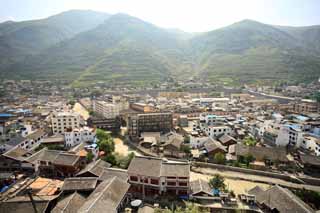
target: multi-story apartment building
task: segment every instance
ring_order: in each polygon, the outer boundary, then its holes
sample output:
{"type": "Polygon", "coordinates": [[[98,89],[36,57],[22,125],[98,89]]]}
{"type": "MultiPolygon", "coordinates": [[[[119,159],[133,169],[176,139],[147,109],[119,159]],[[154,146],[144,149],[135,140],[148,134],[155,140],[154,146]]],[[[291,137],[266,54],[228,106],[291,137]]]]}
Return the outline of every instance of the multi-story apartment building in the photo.
{"type": "Polygon", "coordinates": [[[80,119],[81,119],[79,114],[75,112],[68,112],[65,111],[61,112],[53,112],[51,116],[51,118],[52,130],[54,134],[61,134],[68,130],[71,130],[76,128],[80,128],[80,119]]]}
{"type": "Polygon", "coordinates": [[[79,144],[83,142],[93,142],[96,134],[95,133],[95,129],[93,129],[88,127],[84,127],[79,129],[75,129],[68,131],[68,130],[64,133],[65,137],[65,146],[68,147],[72,147],[79,144]]]}
{"type": "Polygon", "coordinates": [[[300,126],[291,124],[288,124],[281,126],[279,131],[278,136],[276,140],[276,145],[279,146],[286,146],[288,145],[294,147],[300,147],[303,140],[303,134],[304,134],[300,126]]]}
{"type": "Polygon", "coordinates": [[[172,113],[144,113],[146,114],[142,114],[130,115],[128,118],[128,134],[131,136],[138,136],[143,132],[169,132],[173,127],[173,120],[172,113]]]}
{"type": "Polygon", "coordinates": [[[128,169],[128,182],[131,184],[133,193],[141,193],[143,196],[159,194],[186,195],[190,192],[190,164],[187,162],[168,162],[159,158],[145,157],[139,157],[134,158],[131,162],[128,169]]]}
{"type": "Polygon", "coordinates": [[[119,116],[120,112],[120,108],[118,104],[116,104],[104,101],[97,101],[97,100],[93,102],[93,111],[101,115],[106,118],[114,118],[118,116],[119,116]]]}
{"type": "Polygon", "coordinates": [[[319,104],[317,102],[313,102],[312,101],[308,102],[297,102],[292,105],[292,111],[296,113],[318,113],[319,111],[319,104]]]}
{"type": "Polygon", "coordinates": [[[208,126],[203,129],[209,137],[214,138],[221,135],[227,135],[231,134],[232,129],[228,126],[224,125],[214,125],[212,126],[208,126]]]}
{"type": "Polygon", "coordinates": [[[302,142],[301,147],[315,153],[315,155],[320,156],[320,139],[317,137],[309,135],[305,135],[302,142]]]}

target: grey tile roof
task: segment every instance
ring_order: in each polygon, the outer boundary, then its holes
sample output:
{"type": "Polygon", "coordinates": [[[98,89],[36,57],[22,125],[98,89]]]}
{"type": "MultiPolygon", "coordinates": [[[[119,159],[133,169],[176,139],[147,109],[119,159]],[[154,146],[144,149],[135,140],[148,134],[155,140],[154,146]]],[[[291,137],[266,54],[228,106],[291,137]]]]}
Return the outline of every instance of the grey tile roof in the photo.
{"type": "Polygon", "coordinates": [[[265,191],[261,191],[257,190],[255,191],[251,191],[251,194],[254,194],[258,203],[263,204],[267,206],[271,209],[276,209],[280,212],[301,213],[311,213],[315,212],[312,208],[305,203],[288,189],[276,185],[269,189],[265,191]]]}
{"type": "Polygon", "coordinates": [[[285,148],[278,147],[276,148],[261,147],[253,146],[248,146],[241,144],[236,144],[235,149],[236,155],[239,156],[244,156],[250,154],[256,159],[263,159],[265,158],[273,161],[278,160],[282,162],[288,162],[287,154],[285,148]]]}
{"type": "Polygon", "coordinates": [[[26,136],[26,138],[31,140],[31,139],[35,140],[33,139],[38,139],[40,137],[45,135],[46,133],[41,129],[38,130],[26,136]]]}
{"type": "Polygon", "coordinates": [[[191,190],[192,191],[192,195],[195,195],[199,193],[205,193],[209,195],[213,195],[211,187],[210,187],[208,182],[201,179],[200,179],[190,182],[191,190]]]}
{"type": "Polygon", "coordinates": [[[130,186],[129,184],[123,181],[116,177],[113,178],[105,181],[104,181],[92,192],[78,212],[81,213],[87,212],[94,213],[106,212],[111,213],[116,213],[120,203],[121,203],[125,196],[130,186]]]}
{"type": "Polygon", "coordinates": [[[75,176],[79,176],[83,175],[88,172],[97,177],[99,177],[104,171],[106,169],[112,166],[111,165],[111,164],[100,159],[99,159],[96,161],[92,162],[86,166],[83,170],[82,170],[75,176]]]}
{"type": "Polygon", "coordinates": [[[159,177],[160,175],[162,160],[158,158],[148,157],[144,157],[136,156],[131,162],[128,169],[128,173],[133,174],[140,174],[146,176],[148,176],[159,177]]]}
{"type": "Polygon", "coordinates": [[[26,158],[27,158],[30,153],[26,150],[20,147],[15,147],[11,149],[4,153],[3,156],[10,158],[15,160],[22,161],[26,158]]]}
{"type": "Polygon", "coordinates": [[[166,176],[166,177],[170,176],[177,177],[189,177],[190,175],[190,167],[189,163],[168,163],[164,162],[162,163],[161,172],[161,176],[166,176]]]}
{"type": "Polygon", "coordinates": [[[185,162],[166,162],[163,160],[159,158],[148,157],[136,156],[131,162],[128,169],[128,173],[130,174],[134,174],[152,177],[168,176],[183,177],[189,177],[190,173],[190,167],[189,163],[185,162]]]}
{"type": "Polygon", "coordinates": [[[124,181],[127,181],[128,177],[127,170],[115,168],[106,168],[108,169],[104,169],[104,170],[100,176],[99,175],[99,180],[105,180],[110,179],[114,177],[118,177],[120,179],[124,181]]]}
{"type": "Polygon", "coordinates": [[[304,164],[308,164],[313,166],[317,166],[320,167],[320,157],[311,155],[304,154],[300,154],[300,156],[299,156],[302,163],[304,164]]]}
{"type": "Polygon", "coordinates": [[[78,155],[66,153],[59,153],[58,155],[53,162],[53,164],[59,165],[63,165],[74,166],[76,162],[77,163],[80,158],[78,155]]]}
{"type": "Polygon", "coordinates": [[[96,187],[98,180],[98,178],[94,177],[74,177],[70,178],[66,178],[64,181],[62,188],[63,191],[93,191],[96,187]]]}
{"type": "Polygon", "coordinates": [[[69,195],[58,201],[58,202],[51,212],[54,213],[76,213],[81,206],[82,206],[86,199],[85,198],[85,197],[80,194],[76,192],[74,193],[69,195]]]}
{"type": "Polygon", "coordinates": [[[223,135],[218,139],[221,143],[221,144],[225,145],[226,144],[230,141],[234,141],[236,144],[236,139],[228,135],[225,134],[223,135]]]}
{"type": "Polygon", "coordinates": [[[219,142],[211,138],[210,137],[208,141],[204,143],[204,147],[208,153],[209,153],[215,150],[223,150],[221,151],[227,152],[227,150],[225,146],[224,146],[219,142]]]}

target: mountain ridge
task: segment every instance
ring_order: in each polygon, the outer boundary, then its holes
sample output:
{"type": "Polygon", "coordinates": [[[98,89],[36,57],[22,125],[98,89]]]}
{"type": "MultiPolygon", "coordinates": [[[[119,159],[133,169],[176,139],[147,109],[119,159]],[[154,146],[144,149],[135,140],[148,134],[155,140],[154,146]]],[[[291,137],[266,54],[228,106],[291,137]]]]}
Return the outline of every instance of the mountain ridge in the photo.
{"type": "MultiPolygon", "coordinates": [[[[289,29],[288,27],[281,27],[262,23],[252,20],[243,20],[222,28],[198,34],[182,33],[183,31],[160,28],[150,23],[129,15],[120,13],[109,16],[87,29],[66,38],[34,53],[29,54],[0,70],[0,75],[9,72],[11,77],[20,79],[29,77],[43,79],[69,79],[75,86],[93,84],[98,80],[102,80],[106,82],[126,82],[143,83],[158,82],[171,78],[182,79],[197,76],[214,81],[218,79],[227,79],[228,82],[232,81],[245,82],[260,79],[268,80],[309,81],[320,76],[320,63],[319,54],[320,40],[317,36],[319,26],[289,29]],[[317,43],[312,45],[304,39],[307,35],[317,43]]],[[[1,42],[2,23],[0,24],[0,48],[1,42]]],[[[0,65],[6,62],[0,61],[0,65]]]]}

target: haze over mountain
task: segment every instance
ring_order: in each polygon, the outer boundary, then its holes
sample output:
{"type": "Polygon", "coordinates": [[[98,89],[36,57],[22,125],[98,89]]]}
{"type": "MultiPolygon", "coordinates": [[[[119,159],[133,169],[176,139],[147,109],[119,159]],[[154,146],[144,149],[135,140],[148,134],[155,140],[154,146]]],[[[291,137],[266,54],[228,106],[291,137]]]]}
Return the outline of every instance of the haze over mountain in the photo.
{"type": "Polygon", "coordinates": [[[74,86],[83,86],[99,81],[122,83],[131,82],[135,83],[156,82],[173,77],[183,79],[195,76],[213,80],[222,79],[228,82],[233,81],[248,82],[258,80],[273,81],[278,80],[310,81],[320,77],[320,26],[300,27],[285,27],[268,25],[250,20],[245,20],[220,29],[204,33],[194,34],[189,34],[179,30],[163,29],[134,17],[123,14],[110,15],[91,11],[69,11],[41,20],[22,22],[7,22],[0,24],[0,74],[3,79],[59,79],[71,81],[74,86]]]}

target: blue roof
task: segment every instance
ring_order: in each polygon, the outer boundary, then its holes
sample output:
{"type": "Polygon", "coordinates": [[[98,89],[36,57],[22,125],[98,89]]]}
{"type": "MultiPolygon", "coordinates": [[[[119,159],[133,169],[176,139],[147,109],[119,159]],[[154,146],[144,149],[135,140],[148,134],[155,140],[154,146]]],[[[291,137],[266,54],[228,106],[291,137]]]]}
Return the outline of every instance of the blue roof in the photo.
{"type": "Polygon", "coordinates": [[[0,117],[12,117],[13,115],[12,114],[4,113],[0,113],[0,117]]]}
{"type": "Polygon", "coordinates": [[[309,119],[308,117],[300,115],[295,116],[296,118],[297,119],[303,121],[305,121],[309,119]]]}

